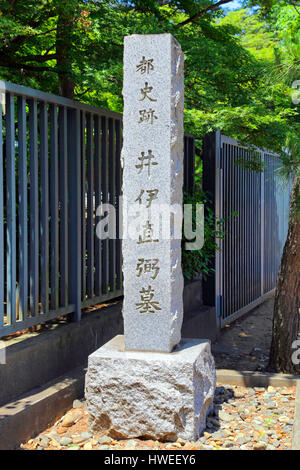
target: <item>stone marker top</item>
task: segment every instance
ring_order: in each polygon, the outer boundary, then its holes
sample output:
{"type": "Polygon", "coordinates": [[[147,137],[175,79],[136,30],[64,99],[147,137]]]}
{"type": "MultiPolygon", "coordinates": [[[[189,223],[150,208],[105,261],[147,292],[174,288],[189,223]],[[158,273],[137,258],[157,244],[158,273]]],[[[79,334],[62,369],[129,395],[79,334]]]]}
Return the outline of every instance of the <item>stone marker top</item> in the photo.
{"type": "MultiPolygon", "coordinates": [[[[123,166],[123,196],[126,202],[146,209],[144,218],[139,224],[135,238],[123,238],[124,301],[123,306],[125,340],[126,350],[139,350],[169,352],[180,342],[183,313],[183,278],[181,270],[181,240],[163,236],[162,229],[162,222],[153,215],[154,210],[165,205],[168,209],[175,205],[181,208],[182,202],[183,168],[183,115],[184,93],[183,70],[184,58],[179,44],[169,33],[156,35],[133,35],[125,38],[124,57],[124,78],[123,95],[124,99],[122,160],[123,166]]],[[[123,233],[128,233],[128,207],[124,205],[123,218],[123,233]]],[[[162,219],[170,225],[170,216],[163,215],[162,219]]]]}
{"type": "MultiPolygon", "coordinates": [[[[124,38],[124,74],[123,93],[124,105],[123,120],[125,120],[123,149],[125,150],[128,143],[132,152],[137,151],[146,144],[152,144],[151,150],[154,155],[157,148],[161,152],[169,152],[162,157],[166,163],[171,163],[170,154],[170,146],[174,146],[182,140],[183,124],[184,94],[183,72],[184,58],[180,45],[171,34],[159,34],[155,35],[132,35],[124,38]],[[126,141],[126,134],[131,135],[134,128],[134,138],[126,141]],[[141,86],[146,90],[141,95],[141,86]],[[128,121],[130,128],[125,128],[128,121]],[[140,112],[145,110],[145,114],[140,112]]],[[[159,168],[160,175],[169,166],[159,168]]],[[[164,195],[166,203],[169,198],[167,190],[164,195]]],[[[133,182],[136,178],[132,173],[133,182]]]]}

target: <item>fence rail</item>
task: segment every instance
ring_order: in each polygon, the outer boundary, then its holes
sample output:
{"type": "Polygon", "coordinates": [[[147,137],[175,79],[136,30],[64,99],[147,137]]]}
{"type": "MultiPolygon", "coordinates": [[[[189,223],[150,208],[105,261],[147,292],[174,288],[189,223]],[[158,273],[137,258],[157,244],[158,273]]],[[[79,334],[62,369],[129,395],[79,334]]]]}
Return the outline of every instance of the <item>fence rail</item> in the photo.
{"type": "MultiPolygon", "coordinates": [[[[22,86],[0,81],[1,108],[0,119],[0,337],[69,314],[76,320],[80,320],[82,309],[123,295],[121,241],[118,237],[120,227],[117,213],[116,239],[99,240],[95,233],[96,217],[95,210],[102,203],[113,203],[118,211],[118,198],[121,194],[122,173],[120,156],[122,144],[122,115],[22,86]]],[[[193,186],[194,164],[194,136],[185,135],[185,190],[193,186]]]]}
{"type": "Polygon", "coordinates": [[[203,148],[203,189],[210,194],[213,209],[217,219],[225,219],[224,227],[225,237],[220,241],[213,264],[216,274],[206,281],[204,288],[204,300],[207,305],[216,305],[218,322],[221,327],[237,318],[257,302],[266,294],[274,289],[276,285],[277,275],[288,226],[289,202],[290,187],[281,185],[276,170],[282,165],[278,156],[259,149],[252,151],[240,145],[233,139],[214,132],[205,136],[203,148]],[[265,163],[265,170],[260,172],[247,169],[248,164],[252,161],[254,156],[265,163]],[[238,164],[242,160],[245,164],[238,164]]]}

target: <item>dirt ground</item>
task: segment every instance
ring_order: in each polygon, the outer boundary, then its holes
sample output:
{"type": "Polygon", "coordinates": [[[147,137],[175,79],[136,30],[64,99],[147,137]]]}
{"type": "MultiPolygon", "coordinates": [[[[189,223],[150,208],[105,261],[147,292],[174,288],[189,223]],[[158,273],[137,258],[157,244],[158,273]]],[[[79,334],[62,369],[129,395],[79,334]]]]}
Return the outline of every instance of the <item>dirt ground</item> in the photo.
{"type": "Polygon", "coordinates": [[[212,350],[215,360],[217,369],[228,369],[256,371],[265,371],[267,367],[271,342],[274,298],[267,300],[259,306],[244,316],[222,329],[220,337],[212,346],[212,350]]]}

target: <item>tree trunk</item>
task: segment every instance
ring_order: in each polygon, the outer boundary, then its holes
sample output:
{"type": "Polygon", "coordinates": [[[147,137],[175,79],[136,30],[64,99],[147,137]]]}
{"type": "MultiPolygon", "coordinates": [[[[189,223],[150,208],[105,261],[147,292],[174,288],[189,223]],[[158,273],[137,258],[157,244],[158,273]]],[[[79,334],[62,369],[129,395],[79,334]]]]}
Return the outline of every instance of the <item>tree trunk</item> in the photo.
{"type": "Polygon", "coordinates": [[[74,14],[61,12],[58,21],[57,26],[56,43],[57,65],[59,84],[59,94],[67,98],[73,99],[74,95],[74,82],[72,78],[72,36],[74,24],[74,14]]]}
{"type": "Polygon", "coordinates": [[[300,170],[298,169],[294,178],[291,194],[289,224],[287,239],[285,244],[281,262],[275,296],[272,343],[271,346],[269,368],[277,372],[292,373],[300,373],[300,366],[293,363],[292,358],[293,352],[295,351],[292,347],[293,342],[299,338],[300,314],[299,315],[300,301],[300,170]]]}

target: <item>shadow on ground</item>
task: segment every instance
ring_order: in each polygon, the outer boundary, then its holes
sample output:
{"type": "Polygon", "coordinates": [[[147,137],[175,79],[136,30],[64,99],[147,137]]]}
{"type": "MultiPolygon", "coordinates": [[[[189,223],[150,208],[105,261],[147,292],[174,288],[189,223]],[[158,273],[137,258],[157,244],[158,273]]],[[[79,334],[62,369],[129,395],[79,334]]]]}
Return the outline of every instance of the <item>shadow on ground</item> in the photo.
{"type": "Polygon", "coordinates": [[[267,300],[259,306],[241,318],[223,328],[219,338],[216,342],[212,344],[212,352],[214,356],[217,369],[226,369],[254,371],[265,371],[267,367],[271,342],[274,298],[267,300]]]}

